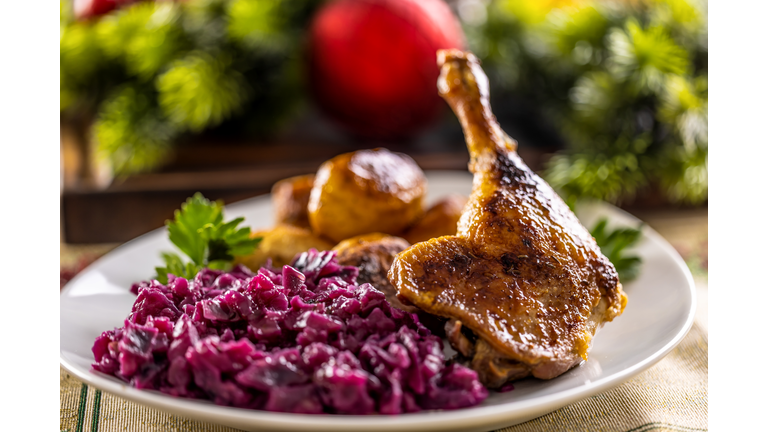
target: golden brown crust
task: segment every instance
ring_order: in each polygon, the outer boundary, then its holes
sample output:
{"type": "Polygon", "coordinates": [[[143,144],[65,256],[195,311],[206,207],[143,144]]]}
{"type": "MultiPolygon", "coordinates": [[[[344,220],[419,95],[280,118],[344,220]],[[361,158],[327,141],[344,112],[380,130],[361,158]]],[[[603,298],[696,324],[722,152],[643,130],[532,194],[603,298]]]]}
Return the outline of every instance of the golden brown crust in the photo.
{"type": "Polygon", "coordinates": [[[310,228],[307,209],[310,193],[314,182],[315,174],[306,174],[292,177],[281,180],[274,184],[271,191],[271,197],[276,224],[284,224],[296,226],[304,228],[310,228]]]}
{"type": "Polygon", "coordinates": [[[459,223],[456,235],[440,237],[414,245],[395,259],[388,276],[401,297],[430,313],[459,320],[495,352],[474,361],[485,365],[489,385],[498,386],[506,372],[509,380],[520,378],[521,370],[540,378],[551,378],[561,374],[586,357],[591,339],[598,327],[621,313],[626,302],[615,268],[600,251],[594,240],[552,188],[528,168],[515,152],[516,144],[499,127],[490,110],[486,78],[473,55],[454,50],[439,52],[442,70],[438,88],[461,120],[471,157],[470,169],[474,174],[473,190],[459,223]]]}
{"type": "Polygon", "coordinates": [[[384,149],[374,149],[342,154],[324,163],[317,172],[308,205],[309,219],[313,232],[337,242],[358,235],[375,232],[397,235],[423,215],[423,201],[426,193],[426,179],[423,172],[409,156],[384,149]]]}
{"type": "Polygon", "coordinates": [[[467,196],[453,194],[446,197],[433,204],[417,222],[402,235],[404,239],[413,244],[446,235],[451,235],[456,234],[457,228],[457,224],[461,216],[463,208],[467,201],[467,196]]]}

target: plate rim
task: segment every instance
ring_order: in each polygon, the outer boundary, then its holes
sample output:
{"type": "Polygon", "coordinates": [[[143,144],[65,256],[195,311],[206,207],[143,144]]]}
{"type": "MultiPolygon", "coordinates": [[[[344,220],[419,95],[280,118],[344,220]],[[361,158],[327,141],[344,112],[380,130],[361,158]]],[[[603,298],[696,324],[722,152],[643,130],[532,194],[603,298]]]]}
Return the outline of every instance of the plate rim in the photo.
{"type": "MultiPolygon", "coordinates": [[[[471,407],[457,410],[435,411],[424,411],[393,416],[325,415],[291,414],[222,406],[206,401],[174,397],[152,390],[140,390],[109,376],[90,370],[85,372],[78,366],[71,364],[65,357],[60,338],[60,366],[81,381],[98,389],[143,405],[169,413],[208,422],[245,427],[254,426],[276,430],[291,430],[308,427],[312,430],[357,430],[364,428],[372,431],[401,426],[409,426],[418,429],[445,426],[453,430],[482,429],[518,424],[553,411],[582,399],[606,391],[623,383],[656,364],[677,346],[688,333],[693,325],[697,303],[695,284],[690,270],[675,249],[659,234],[645,223],[642,236],[650,237],[674,260],[676,267],[682,270],[687,286],[680,289],[688,294],[690,305],[684,323],[666,344],[640,361],[610,376],[553,394],[537,396],[515,402],[514,411],[502,409],[510,403],[495,405],[471,407]]],[[[135,244],[159,235],[165,228],[161,227],[123,243],[95,261],[72,279],[60,292],[60,314],[61,310],[61,300],[70,289],[95,266],[120,250],[129,249],[135,244]]],[[[226,205],[225,211],[233,206],[237,209],[257,205],[262,201],[269,202],[269,193],[226,205]]],[[[593,202],[586,204],[602,206],[629,219],[639,221],[636,217],[621,209],[605,202],[593,202]]],[[[452,171],[425,171],[428,177],[449,177],[452,171]]]]}

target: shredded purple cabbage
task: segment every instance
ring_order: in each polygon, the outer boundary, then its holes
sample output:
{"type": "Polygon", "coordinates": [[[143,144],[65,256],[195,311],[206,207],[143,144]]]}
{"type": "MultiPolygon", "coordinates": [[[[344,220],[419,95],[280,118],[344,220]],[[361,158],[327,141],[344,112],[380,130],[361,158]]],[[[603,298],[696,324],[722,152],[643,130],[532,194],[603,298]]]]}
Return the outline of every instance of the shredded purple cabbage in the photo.
{"type": "Polygon", "coordinates": [[[95,358],[94,369],[125,381],[138,388],[155,390],[178,397],[208,399],[220,405],[294,413],[367,414],[396,414],[431,409],[454,409],[476,405],[489,395],[474,371],[458,364],[447,365],[442,350],[442,341],[419,322],[417,316],[391,307],[382,293],[369,284],[356,285],[357,268],[338,265],[332,252],[311,250],[298,256],[280,271],[266,267],[255,273],[239,265],[229,272],[204,269],[191,281],[170,275],[167,286],[155,281],[134,284],[131,290],[138,296],[123,327],[102,333],[96,340],[92,349],[95,358]]]}

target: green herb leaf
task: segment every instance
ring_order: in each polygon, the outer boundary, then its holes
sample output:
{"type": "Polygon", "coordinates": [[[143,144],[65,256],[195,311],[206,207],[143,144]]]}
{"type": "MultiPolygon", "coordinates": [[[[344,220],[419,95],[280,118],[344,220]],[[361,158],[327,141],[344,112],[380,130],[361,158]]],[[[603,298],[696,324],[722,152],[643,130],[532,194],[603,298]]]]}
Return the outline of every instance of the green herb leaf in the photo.
{"type": "Polygon", "coordinates": [[[201,233],[203,237],[208,241],[208,261],[221,260],[227,260],[231,261],[236,255],[246,255],[251,253],[260,241],[260,239],[254,239],[250,238],[250,228],[245,227],[237,229],[237,226],[245,219],[241,218],[237,218],[221,225],[208,224],[202,228],[201,233]]]}
{"type": "Polygon", "coordinates": [[[200,268],[190,261],[185,264],[180,256],[174,253],[169,253],[163,252],[161,255],[165,263],[165,267],[156,267],[155,269],[157,274],[155,278],[156,279],[163,284],[168,284],[168,279],[167,275],[171,274],[189,279],[193,278],[200,269],[200,268]]]}
{"type": "Polygon", "coordinates": [[[201,193],[197,193],[181,205],[181,210],[176,210],[174,214],[176,220],[167,222],[168,231],[171,242],[192,259],[194,263],[200,266],[205,265],[206,252],[208,241],[200,232],[208,225],[215,225],[220,224],[223,218],[222,205],[216,202],[211,202],[203,197],[201,193]]]}
{"type": "Polygon", "coordinates": [[[162,283],[167,283],[167,273],[173,274],[180,277],[191,278],[201,269],[205,267],[222,270],[229,269],[235,256],[251,254],[262,238],[251,238],[251,231],[249,227],[237,227],[245,219],[239,218],[223,223],[223,203],[209,201],[198,192],[184,203],[179,210],[175,211],[173,221],[167,221],[169,238],[174,245],[192,260],[186,264],[179,255],[172,253],[161,253],[166,267],[156,267],[157,274],[156,279],[162,283]]]}
{"type": "Polygon", "coordinates": [[[608,228],[608,222],[606,218],[601,218],[592,229],[591,233],[600,247],[603,254],[612,262],[616,269],[622,282],[627,282],[636,278],[639,274],[640,267],[642,262],[640,258],[636,256],[624,256],[625,250],[637,244],[641,237],[642,225],[637,228],[631,228],[623,227],[612,230],[608,228]]]}

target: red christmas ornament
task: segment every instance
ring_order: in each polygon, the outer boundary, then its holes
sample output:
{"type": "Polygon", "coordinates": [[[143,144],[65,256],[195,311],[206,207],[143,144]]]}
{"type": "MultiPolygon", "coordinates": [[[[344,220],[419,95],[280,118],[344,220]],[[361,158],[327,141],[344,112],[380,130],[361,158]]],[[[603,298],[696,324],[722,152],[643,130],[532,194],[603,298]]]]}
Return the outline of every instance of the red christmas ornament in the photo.
{"type": "Polygon", "coordinates": [[[117,8],[122,2],[119,0],[74,0],[73,8],[75,16],[79,19],[87,19],[103,15],[117,8]]]}
{"type": "Polygon", "coordinates": [[[436,63],[436,50],[448,48],[464,48],[465,38],[458,21],[444,1],[440,0],[338,0],[326,4],[315,17],[310,28],[309,55],[309,77],[311,89],[316,102],[325,112],[355,134],[373,137],[401,137],[427,125],[435,118],[443,103],[437,94],[436,83],[439,73],[436,63]]]}
{"type": "Polygon", "coordinates": [[[74,0],[73,10],[74,10],[75,17],[81,20],[86,20],[104,15],[116,9],[135,3],[142,1],[155,1],[153,0],[74,0]]]}

